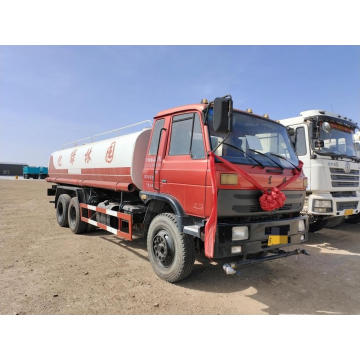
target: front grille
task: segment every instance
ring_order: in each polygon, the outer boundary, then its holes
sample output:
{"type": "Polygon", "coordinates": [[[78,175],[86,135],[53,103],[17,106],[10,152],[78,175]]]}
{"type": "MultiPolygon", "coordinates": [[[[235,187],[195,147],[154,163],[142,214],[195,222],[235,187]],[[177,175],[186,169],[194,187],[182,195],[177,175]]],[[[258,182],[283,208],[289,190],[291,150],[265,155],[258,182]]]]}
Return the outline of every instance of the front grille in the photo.
{"type": "Polygon", "coordinates": [[[359,182],[358,181],[356,182],[351,182],[337,181],[333,181],[332,184],[333,187],[357,187],[359,186],[359,182]]]}
{"type": "Polygon", "coordinates": [[[348,173],[345,173],[345,170],[342,168],[330,168],[331,178],[333,187],[358,187],[359,185],[359,170],[353,169],[348,173]]]}
{"type": "Polygon", "coordinates": [[[355,176],[349,175],[331,175],[331,179],[336,180],[358,180],[358,176],[354,175],[355,176]]]}
{"type": "Polygon", "coordinates": [[[345,202],[338,202],[336,203],[337,211],[341,211],[347,209],[357,209],[358,203],[357,201],[353,201],[349,202],[347,201],[345,202]]]}
{"type": "MultiPolygon", "coordinates": [[[[345,174],[345,170],[342,168],[330,168],[330,172],[333,173],[341,174],[345,174]]],[[[351,170],[350,171],[349,175],[356,174],[354,175],[359,175],[359,170],[353,169],[351,170]]]]}
{"type": "Polygon", "coordinates": [[[332,196],[335,197],[356,197],[356,192],[354,191],[337,191],[335,192],[331,192],[332,196]]]}
{"type": "MultiPolygon", "coordinates": [[[[255,216],[270,215],[272,212],[267,212],[261,209],[259,202],[259,198],[263,192],[256,190],[230,190],[220,189],[218,195],[218,213],[219,217],[246,216],[250,216],[257,215],[255,216]]],[[[286,197],[286,201],[283,207],[275,211],[277,213],[293,213],[300,212],[303,206],[305,194],[303,191],[284,191],[286,197]]]]}

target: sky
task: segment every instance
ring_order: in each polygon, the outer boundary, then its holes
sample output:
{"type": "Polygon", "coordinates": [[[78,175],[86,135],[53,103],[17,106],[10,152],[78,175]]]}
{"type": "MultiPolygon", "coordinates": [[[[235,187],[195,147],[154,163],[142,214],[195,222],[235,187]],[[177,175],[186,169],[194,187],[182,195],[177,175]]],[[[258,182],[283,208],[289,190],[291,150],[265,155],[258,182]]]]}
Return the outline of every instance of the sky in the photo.
{"type": "Polygon", "coordinates": [[[210,99],[228,94],[233,95],[234,107],[242,109],[251,108],[259,114],[269,113],[272,120],[296,116],[302,111],[312,109],[323,109],[346,116],[360,123],[360,46],[0,46],[0,162],[19,162],[37,166],[47,166],[50,153],[63,147],[64,143],[140,121],[152,119],[159,111],[176,106],[200,102],[202,98],[210,99]]]}

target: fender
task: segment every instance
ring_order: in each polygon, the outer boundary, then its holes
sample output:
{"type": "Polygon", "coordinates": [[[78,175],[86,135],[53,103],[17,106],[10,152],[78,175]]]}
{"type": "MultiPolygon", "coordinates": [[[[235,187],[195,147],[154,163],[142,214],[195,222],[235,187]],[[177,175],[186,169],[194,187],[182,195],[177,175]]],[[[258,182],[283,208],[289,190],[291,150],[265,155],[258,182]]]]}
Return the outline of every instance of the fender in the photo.
{"type": "MultiPolygon", "coordinates": [[[[184,211],[178,200],[172,196],[167,194],[162,194],[151,192],[140,191],[140,196],[141,198],[145,196],[147,198],[143,200],[146,206],[151,200],[157,200],[169,204],[173,211],[177,219],[177,221],[178,227],[181,232],[183,231],[184,222],[184,218],[187,216],[184,211]]],[[[148,216],[148,211],[147,210],[144,221],[145,223],[148,216]]]]}
{"type": "Polygon", "coordinates": [[[52,188],[53,192],[55,191],[55,207],[56,209],[58,197],[62,194],[68,194],[72,196],[76,195],[81,203],[87,203],[87,194],[85,189],[83,188],[76,187],[63,185],[56,185],[56,189],[52,188]]]}

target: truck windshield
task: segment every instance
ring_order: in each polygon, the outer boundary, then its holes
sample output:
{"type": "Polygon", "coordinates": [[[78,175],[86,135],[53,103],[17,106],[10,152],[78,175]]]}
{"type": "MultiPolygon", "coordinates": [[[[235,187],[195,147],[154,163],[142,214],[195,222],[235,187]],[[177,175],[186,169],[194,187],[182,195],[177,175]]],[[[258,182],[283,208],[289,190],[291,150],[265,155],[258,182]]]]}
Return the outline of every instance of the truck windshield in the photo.
{"type": "Polygon", "coordinates": [[[291,162],[294,166],[298,166],[299,162],[291,144],[285,127],[271,120],[263,119],[250,114],[246,114],[234,111],[233,115],[232,130],[230,134],[215,132],[212,126],[212,109],[210,109],[208,115],[208,122],[212,149],[215,149],[225,138],[225,143],[218,147],[215,152],[218,156],[221,156],[234,163],[258,165],[259,161],[264,166],[288,168],[292,168],[291,162]]]}
{"type": "Polygon", "coordinates": [[[326,132],[321,128],[319,134],[319,139],[324,141],[324,145],[321,149],[317,149],[317,153],[326,155],[328,153],[350,157],[357,156],[354,147],[353,138],[353,134],[351,130],[344,131],[334,127],[337,125],[330,123],[332,129],[328,132],[326,132]]]}

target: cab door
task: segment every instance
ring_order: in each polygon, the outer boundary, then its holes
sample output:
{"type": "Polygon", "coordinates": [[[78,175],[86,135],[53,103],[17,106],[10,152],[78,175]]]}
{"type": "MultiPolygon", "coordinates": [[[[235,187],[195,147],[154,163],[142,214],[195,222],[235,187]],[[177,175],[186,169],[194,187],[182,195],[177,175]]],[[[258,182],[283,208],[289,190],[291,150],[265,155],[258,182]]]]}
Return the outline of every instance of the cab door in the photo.
{"type": "Polygon", "coordinates": [[[161,165],[160,174],[160,192],[171,195],[179,201],[183,208],[186,214],[200,217],[204,217],[205,211],[205,182],[208,163],[205,148],[203,126],[201,122],[201,115],[197,112],[189,112],[182,114],[173,116],[170,125],[170,135],[168,139],[166,152],[161,165]]]}
{"type": "Polygon", "coordinates": [[[153,192],[160,192],[160,174],[161,164],[164,152],[166,147],[167,141],[168,122],[166,118],[155,119],[152,132],[151,139],[147,153],[145,158],[145,162],[143,172],[143,190],[153,192]]]}
{"type": "Polygon", "coordinates": [[[308,127],[305,125],[301,125],[294,127],[295,133],[295,152],[298,157],[303,163],[303,171],[305,175],[308,179],[308,187],[310,186],[311,180],[311,165],[310,148],[310,144],[308,131],[308,127]]]}

